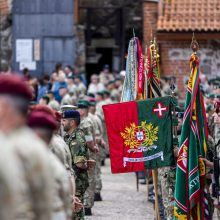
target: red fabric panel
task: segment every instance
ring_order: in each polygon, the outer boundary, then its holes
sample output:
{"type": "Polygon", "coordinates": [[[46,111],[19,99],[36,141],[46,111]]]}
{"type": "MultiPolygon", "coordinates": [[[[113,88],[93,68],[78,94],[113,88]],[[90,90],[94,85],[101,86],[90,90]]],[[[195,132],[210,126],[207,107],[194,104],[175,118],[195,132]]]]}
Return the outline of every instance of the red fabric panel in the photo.
{"type": "Polygon", "coordinates": [[[135,123],[136,126],[138,126],[138,116],[137,105],[134,101],[132,102],[127,102],[108,105],[103,106],[103,108],[108,136],[110,151],[111,167],[112,173],[116,173],[131,172],[137,171],[144,170],[144,162],[127,162],[125,167],[123,159],[124,157],[135,158],[143,158],[143,152],[127,152],[131,148],[125,145],[122,137],[121,136],[120,132],[124,132],[126,127],[130,127],[131,123],[135,123]]]}

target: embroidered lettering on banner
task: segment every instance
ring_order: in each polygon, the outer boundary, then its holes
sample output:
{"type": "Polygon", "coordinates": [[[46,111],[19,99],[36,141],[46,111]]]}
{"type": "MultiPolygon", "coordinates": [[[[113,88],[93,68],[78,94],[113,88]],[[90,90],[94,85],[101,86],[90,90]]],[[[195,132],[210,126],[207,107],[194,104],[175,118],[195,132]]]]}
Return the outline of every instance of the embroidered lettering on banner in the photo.
{"type": "Polygon", "coordinates": [[[127,164],[127,162],[142,162],[151,160],[161,157],[162,162],[164,160],[163,151],[161,151],[153,155],[145,157],[139,158],[133,158],[125,157],[123,158],[124,166],[124,168],[127,164]]]}

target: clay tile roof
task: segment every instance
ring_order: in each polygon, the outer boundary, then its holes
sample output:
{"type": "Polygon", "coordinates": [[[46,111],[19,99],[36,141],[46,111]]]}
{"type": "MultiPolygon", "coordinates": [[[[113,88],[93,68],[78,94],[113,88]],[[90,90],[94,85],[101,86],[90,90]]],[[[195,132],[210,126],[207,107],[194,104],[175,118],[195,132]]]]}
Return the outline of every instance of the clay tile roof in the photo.
{"type": "Polygon", "coordinates": [[[220,31],[220,0],[202,0],[198,1],[194,0],[159,0],[159,15],[157,25],[157,30],[160,31],[220,31]]]}

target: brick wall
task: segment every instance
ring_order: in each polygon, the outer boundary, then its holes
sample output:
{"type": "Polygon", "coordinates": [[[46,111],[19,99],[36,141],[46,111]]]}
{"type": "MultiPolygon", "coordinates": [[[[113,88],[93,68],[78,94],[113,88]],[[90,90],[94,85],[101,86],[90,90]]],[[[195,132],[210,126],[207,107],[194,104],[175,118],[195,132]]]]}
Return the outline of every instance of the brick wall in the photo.
{"type": "Polygon", "coordinates": [[[8,0],[0,0],[0,13],[1,17],[3,15],[8,15],[10,10],[9,3],[11,2],[8,0]]]}
{"type": "Polygon", "coordinates": [[[152,33],[154,37],[155,36],[156,36],[157,21],[158,13],[158,3],[153,1],[144,1],[143,4],[143,31],[144,35],[143,38],[144,40],[143,45],[149,45],[149,43],[152,37],[152,33]]]}
{"type": "MultiPolygon", "coordinates": [[[[185,86],[184,82],[188,77],[190,72],[189,63],[190,56],[192,51],[190,49],[191,40],[189,36],[183,38],[184,33],[180,34],[183,40],[176,40],[178,39],[171,40],[169,32],[165,35],[166,40],[160,35],[158,42],[159,48],[160,60],[161,76],[176,76],[176,83],[180,92],[181,92],[183,99],[185,95],[185,86]]],[[[200,49],[198,53],[200,64],[200,73],[206,74],[208,78],[217,76],[220,71],[220,39],[205,40],[198,40],[199,45],[200,49]]],[[[159,7],[158,2],[147,0],[143,1],[143,21],[144,39],[143,46],[148,45],[152,37],[151,30],[156,38],[157,36],[157,19],[161,9],[159,7]]]]}
{"type": "Polygon", "coordinates": [[[173,74],[176,78],[176,82],[177,86],[181,93],[184,93],[184,76],[188,75],[190,70],[189,67],[189,62],[190,56],[187,60],[187,58],[180,60],[176,60],[172,59],[169,53],[170,50],[178,48],[183,49],[188,49],[191,42],[187,42],[161,41],[157,43],[159,44],[160,59],[161,75],[164,76],[173,76],[173,74]]]}

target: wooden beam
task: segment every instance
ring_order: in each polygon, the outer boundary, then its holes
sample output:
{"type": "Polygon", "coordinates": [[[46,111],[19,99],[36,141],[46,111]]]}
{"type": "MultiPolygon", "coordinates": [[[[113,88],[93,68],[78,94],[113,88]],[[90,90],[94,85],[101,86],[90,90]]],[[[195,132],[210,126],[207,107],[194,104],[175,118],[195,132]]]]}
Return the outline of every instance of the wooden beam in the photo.
{"type": "Polygon", "coordinates": [[[80,9],[117,9],[121,8],[121,6],[79,6],[80,9]]]}
{"type": "MultiPolygon", "coordinates": [[[[191,40],[192,38],[192,33],[170,33],[162,32],[164,33],[158,32],[157,33],[157,40],[163,41],[174,41],[187,40],[191,40]]],[[[196,39],[199,40],[205,40],[216,39],[220,39],[220,32],[214,33],[203,33],[195,32],[196,39]]]]}

